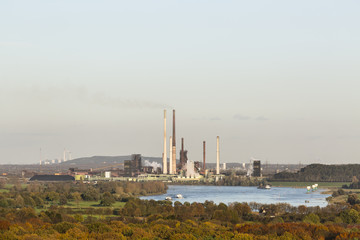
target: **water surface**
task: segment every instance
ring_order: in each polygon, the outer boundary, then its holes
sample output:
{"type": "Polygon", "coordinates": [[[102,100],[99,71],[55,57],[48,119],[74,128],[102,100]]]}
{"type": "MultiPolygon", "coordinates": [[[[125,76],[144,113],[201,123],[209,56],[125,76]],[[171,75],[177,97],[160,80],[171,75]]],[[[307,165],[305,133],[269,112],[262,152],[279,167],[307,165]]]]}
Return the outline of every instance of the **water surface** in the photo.
{"type": "Polygon", "coordinates": [[[326,198],[331,195],[327,194],[321,194],[321,189],[314,192],[308,193],[306,189],[302,188],[274,187],[268,190],[264,189],[259,189],[256,187],[230,186],[215,186],[169,185],[167,193],[162,195],[140,197],[142,199],[165,200],[166,195],[172,197],[173,201],[178,201],[182,203],[187,202],[198,202],[202,203],[208,200],[218,204],[218,203],[222,202],[226,204],[234,202],[254,202],[266,204],[277,203],[288,203],[294,206],[304,205],[307,206],[318,206],[323,207],[327,206],[326,198]],[[176,195],[181,194],[184,199],[177,199],[176,195]]]}

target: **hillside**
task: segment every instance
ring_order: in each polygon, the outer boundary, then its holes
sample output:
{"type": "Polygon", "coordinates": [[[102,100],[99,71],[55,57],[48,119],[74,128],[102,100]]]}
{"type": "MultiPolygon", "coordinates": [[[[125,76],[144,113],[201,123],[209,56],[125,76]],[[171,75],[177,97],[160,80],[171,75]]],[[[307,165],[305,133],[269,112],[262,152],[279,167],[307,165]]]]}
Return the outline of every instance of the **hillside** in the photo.
{"type": "Polygon", "coordinates": [[[285,172],[281,172],[274,175],[274,177],[270,180],[277,181],[298,181],[305,182],[309,181],[324,182],[347,182],[351,181],[353,176],[360,177],[360,164],[333,165],[312,164],[303,168],[296,173],[285,172]]]}

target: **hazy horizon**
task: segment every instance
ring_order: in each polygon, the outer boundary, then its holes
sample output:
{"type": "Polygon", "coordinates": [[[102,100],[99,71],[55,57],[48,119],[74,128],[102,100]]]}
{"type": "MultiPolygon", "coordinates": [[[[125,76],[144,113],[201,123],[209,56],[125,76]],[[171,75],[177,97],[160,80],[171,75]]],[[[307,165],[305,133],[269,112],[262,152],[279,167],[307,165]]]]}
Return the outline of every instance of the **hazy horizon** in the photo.
{"type": "Polygon", "coordinates": [[[62,158],[64,148],[72,152],[72,158],[98,155],[117,156],[137,153],[151,157],[161,157],[163,150],[163,110],[167,108],[168,138],[171,133],[172,109],[176,110],[177,155],[180,149],[180,138],[184,137],[189,160],[202,161],[202,142],[207,140],[207,162],[216,162],[216,136],[220,136],[221,162],[249,162],[251,157],[272,163],[359,163],[360,119],[360,81],[359,58],[360,54],[359,1],[303,1],[299,2],[281,1],[159,1],[42,1],[4,1],[0,2],[0,24],[2,31],[0,38],[0,109],[2,113],[0,129],[0,164],[17,163],[39,163],[41,147],[44,159],[62,158]]]}

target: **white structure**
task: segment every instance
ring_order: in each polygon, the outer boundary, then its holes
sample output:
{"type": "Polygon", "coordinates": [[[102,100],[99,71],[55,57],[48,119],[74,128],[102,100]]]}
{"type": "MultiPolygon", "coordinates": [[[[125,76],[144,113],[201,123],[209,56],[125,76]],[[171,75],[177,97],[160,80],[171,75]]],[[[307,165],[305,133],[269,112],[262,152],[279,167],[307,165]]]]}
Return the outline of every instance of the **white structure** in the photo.
{"type": "Polygon", "coordinates": [[[226,170],[226,163],[223,163],[223,170],[226,170]]]}
{"type": "Polygon", "coordinates": [[[63,161],[66,162],[67,161],[66,158],[66,149],[64,149],[63,157],[63,161]]]}
{"type": "Polygon", "coordinates": [[[106,171],[105,174],[105,178],[111,178],[111,172],[110,171],[106,171]]]}
{"type": "Polygon", "coordinates": [[[40,165],[42,165],[42,151],[40,147],[40,165]]]}
{"type": "Polygon", "coordinates": [[[172,160],[172,144],[171,146],[172,140],[172,136],[170,136],[170,151],[169,156],[170,154],[170,159],[169,164],[170,162],[169,167],[169,174],[173,174],[173,170],[172,167],[173,167],[172,160]]]}
{"type": "Polygon", "coordinates": [[[166,134],[166,110],[164,110],[164,142],[163,163],[163,174],[167,174],[168,173],[167,168],[167,154],[166,143],[167,139],[166,134]]]}
{"type": "Polygon", "coordinates": [[[170,162],[172,166],[172,172],[170,173],[175,174],[176,174],[176,143],[175,126],[175,110],[173,110],[173,128],[172,145],[172,161],[170,161],[170,162]]]}
{"type": "Polygon", "coordinates": [[[220,149],[219,143],[220,145],[219,140],[219,136],[217,136],[217,155],[216,170],[216,174],[219,175],[220,173],[220,151],[219,147],[220,149]]]}
{"type": "Polygon", "coordinates": [[[194,163],[193,161],[188,160],[186,164],[186,178],[195,178],[199,177],[199,174],[195,172],[194,163]]]}

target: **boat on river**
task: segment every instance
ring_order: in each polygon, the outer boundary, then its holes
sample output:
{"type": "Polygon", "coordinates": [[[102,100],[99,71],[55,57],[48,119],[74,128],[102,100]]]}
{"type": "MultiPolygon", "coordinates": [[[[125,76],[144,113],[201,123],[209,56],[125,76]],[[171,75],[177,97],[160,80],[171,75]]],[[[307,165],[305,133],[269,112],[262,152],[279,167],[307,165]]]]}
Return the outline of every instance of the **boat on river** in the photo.
{"type": "Polygon", "coordinates": [[[178,194],[177,193],[176,198],[181,199],[184,197],[180,194],[178,194]]]}
{"type": "Polygon", "coordinates": [[[271,189],[271,185],[267,184],[266,185],[262,185],[258,186],[258,189],[269,189],[267,190],[271,189]]]}

